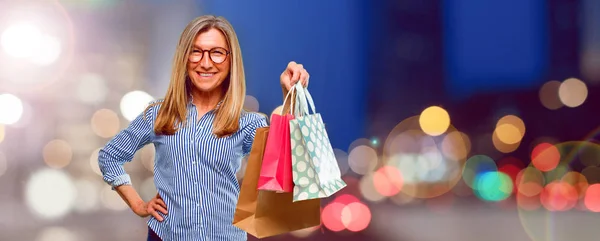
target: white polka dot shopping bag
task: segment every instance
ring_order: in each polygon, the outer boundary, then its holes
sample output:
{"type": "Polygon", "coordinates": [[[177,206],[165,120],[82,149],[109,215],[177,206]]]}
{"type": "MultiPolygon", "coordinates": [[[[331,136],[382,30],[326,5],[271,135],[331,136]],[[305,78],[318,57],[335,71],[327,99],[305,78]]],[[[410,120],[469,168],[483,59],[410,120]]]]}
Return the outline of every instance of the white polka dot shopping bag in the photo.
{"type": "Polygon", "coordinates": [[[328,197],[345,187],[346,183],[342,179],[340,170],[320,114],[316,112],[312,98],[308,90],[299,83],[295,85],[296,91],[296,107],[294,113],[295,119],[290,120],[290,132],[292,159],[293,180],[294,184],[293,195],[294,201],[298,201],[328,197]],[[309,114],[308,104],[314,112],[309,114]]]}

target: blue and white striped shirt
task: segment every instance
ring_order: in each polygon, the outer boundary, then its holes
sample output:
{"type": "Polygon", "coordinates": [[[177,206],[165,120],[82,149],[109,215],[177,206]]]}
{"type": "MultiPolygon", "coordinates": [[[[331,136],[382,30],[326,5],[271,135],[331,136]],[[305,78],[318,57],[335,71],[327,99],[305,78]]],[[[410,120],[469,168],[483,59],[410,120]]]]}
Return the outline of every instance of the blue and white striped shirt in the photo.
{"type": "Polygon", "coordinates": [[[236,172],[240,169],[242,158],[250,152],[257,128],[268,126],[265,115],[243,111],[239,123],[239,131],[227,137],[218,138],[214,135],[212,126],[215,115],[214,110],[207,113],[198,120],[196,107],[189,101],[187,117],[189,121],[173,135],[155,135],[153,129],[160,104],[151,107],[132,121],[128,127],[116,135],[99,153],[99,165],[106,183],[114,187],[131,183],[129,175],[125,171],[122,165],[132,160],[136,151],[148,144],[153,143],[155,148],[154,181],[158,192],[167,205],[168,215],[163,215],[164,221],[160,222],[152,217],[148,222],[149,227],[157,233],[163,240],[194,241],[200,240],[237,241],[246,240],[247,236],[245,232],[232,225],[233,218],[238,198],[240,186],[236,178],[236,172]]]}

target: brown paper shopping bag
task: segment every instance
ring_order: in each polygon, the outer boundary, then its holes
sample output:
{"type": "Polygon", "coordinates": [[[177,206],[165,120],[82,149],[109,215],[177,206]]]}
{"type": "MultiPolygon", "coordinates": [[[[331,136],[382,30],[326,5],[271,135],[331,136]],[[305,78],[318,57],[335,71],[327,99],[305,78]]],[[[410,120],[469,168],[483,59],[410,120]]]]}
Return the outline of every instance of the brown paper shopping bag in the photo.
{"type": "Polygon", "coordinates": [[[258,190],[257,188],[263,156],[269,129],[268,127],[257,129],[254,141],[249,158],[244,178],[242,183],[239,197],[235,212],[233,224],[239,228],[258,238],[264,238],[320,225],[320,199],[316,199],[293,202],[293,193],[280,193],[258,190]]]}

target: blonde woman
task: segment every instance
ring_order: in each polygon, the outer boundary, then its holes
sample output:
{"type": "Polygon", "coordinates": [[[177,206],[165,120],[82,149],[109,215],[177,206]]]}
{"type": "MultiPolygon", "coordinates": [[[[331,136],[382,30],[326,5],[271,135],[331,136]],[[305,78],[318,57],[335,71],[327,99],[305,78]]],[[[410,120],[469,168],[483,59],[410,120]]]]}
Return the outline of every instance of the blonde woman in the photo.
{"type": "MultiPolygon", "coordinates": [[[[99,163],[104,181],[113,187],[134,212],[141,217],[151,216],[148,222],[148,240],[206,240],[235,241],[246,240],[246,233],[231,225],[239,193],[239,185],[235,175],[240,168],[242,158],[249,153],[257,128],[267,126],[267,120],[263,115],[243,111],[243,107],[246,88],[241,49],[234,29],[225,18],[212,16],[201,16],[190,22],[183,32],[176,48],[169,87],[164,99],[154,102],[125,129],[118,133],[99,153],[99,163]],[[154,181],[159,193],[151,200],[145,203],[131,185],[130,177],[123,168],[124,163],[131,161],[136,151],[150,143],[154,144],[155,152],[154,181]]],[[[299,80],[306,87],[309,75],[302,65],[290,62],[279,78],[284,94],[299,80]]]]}

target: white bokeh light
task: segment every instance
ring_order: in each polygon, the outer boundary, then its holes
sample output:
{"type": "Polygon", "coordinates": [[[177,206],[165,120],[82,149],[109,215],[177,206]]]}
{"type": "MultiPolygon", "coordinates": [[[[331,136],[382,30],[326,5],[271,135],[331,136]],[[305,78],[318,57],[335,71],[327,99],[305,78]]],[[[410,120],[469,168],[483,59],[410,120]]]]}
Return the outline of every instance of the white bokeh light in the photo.
{"type": "Polygon", "coordinates": [[[85,73],[81,78],[77,87],[77,97],[82,101],[86,103],[93,104],[97,104],[101,103],[105,101],[109,90],[103,77],[97,74],[93,73],[85,73]]]}
{"type": "Polygon", "coordinates": [[[48,35],[43,35],[38,43],[37,51],[28,59],[33,63],[39,65],[49,65],[55,62],[60,56],[62,49],[61,44],[58,38],[48,35]]]}
{"type": "Polygon", "coordinates": [[[42,33],[39,28],[32,24],[28,23],[18,23],[9,27],[4,31],[0,37],[0,43],[6,53],[14,57],[21,58],[27,58],[32,56],[37,50],[39,46],[39,42],[42,37],[42,33]]]}
{"type": "Polygon", "coordinates": [[[137,91],[132,91],[124,95],[121,100],[120,105],[120,109],[122,114],[127,120],[131,121],[137,117],[141,113],[143,112],[148,105],[154,98],[147,93],[139,90],[135,90],[137,91]]]}
{"type": "Polygon", "coordinates": [[[74,209],[80,212],[88,212],[96,210],[98,208],[100,199],[99,200],[99,195],[101,188],[100,184],[87,180],[79,180],[75,182],[75,184],[77,190],[77,194],[74,209]]]}
{"type": "Polygon", "coordinates": [[[23,113],[23,104],[21,100],[17,97],[11,94],[0,94],[0,124],[10,125],[14,124],[19,121],[23,113]]]}
{"type": "Polygon", "coordinates": [[[76,192],[77,192],[75,185],[69,176],[61,170],[49,169],[45,169],[36,172],[31,175],[27,183],[25,193],[25,197],[27,205],[34,213],[43,218],[50,219],[54,219],[59,218],[67,214],[72,208],[77,196],[76,192]]]}

